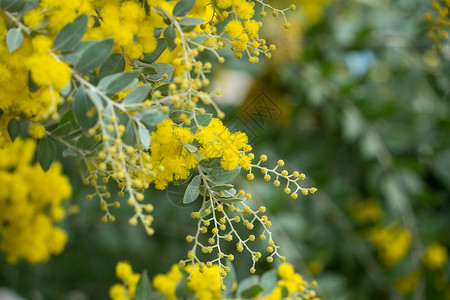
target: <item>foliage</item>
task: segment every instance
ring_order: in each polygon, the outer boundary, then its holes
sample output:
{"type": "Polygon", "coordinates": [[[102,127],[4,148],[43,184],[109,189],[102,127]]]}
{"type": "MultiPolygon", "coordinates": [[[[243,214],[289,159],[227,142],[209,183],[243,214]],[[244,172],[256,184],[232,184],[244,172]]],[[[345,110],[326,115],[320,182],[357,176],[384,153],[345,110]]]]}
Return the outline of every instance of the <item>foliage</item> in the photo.
{"type": "Polygon", "coordinates": [[[5,186],[0,189],[0,234],[1,260],[0,285],[9,286],[31,299],[107,298],[119,299],[212,298],[276,298],[293,297],[335,299],[447,299],[449,295],[449,175],[448,32],[449,1],[445,0],[352,1],[273,1],[281,10],[262,0],[102,1],[0,0],[0,146],[5,167],[0,167],[5,186]],[[253,82],[246,99],[238,99],[246,92],[241,78],[250,78],[253,82]],[[220,101],[227,98],[229,103],[244,101],[241,106],[227,106],[220,101]],[[236,69],[224,81],[227,67],[236,69]],[[144,272],[136,274],[130,265],[144,272]]]}

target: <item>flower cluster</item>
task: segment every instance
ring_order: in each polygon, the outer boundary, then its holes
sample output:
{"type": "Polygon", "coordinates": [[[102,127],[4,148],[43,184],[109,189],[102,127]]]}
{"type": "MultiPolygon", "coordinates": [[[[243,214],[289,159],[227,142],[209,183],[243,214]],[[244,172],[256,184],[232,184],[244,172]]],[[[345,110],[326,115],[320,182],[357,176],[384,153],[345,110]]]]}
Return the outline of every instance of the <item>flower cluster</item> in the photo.
{"type": "Polygon", "coordinates": [[[308,300],[320,300],[316,297],[316,293],[313,289],[317,284],[317,282],[313,281],[309,283],[303,279],[301,275],[295,272],[294,267],[288,263],[283,263],[278,268],[278,277],[280,278],[277,282],[276,286],[270,294],[265,297],[265,299],[279,299],[283,298],[283,289],[287,289],[287,293],[290,297],[308,300]]]}
{"type": "Polygon", "coordinates": [[[431,10],[425,14],[425,20],[429,25],[429,36],[433,41],[437,51],[442,51],[442,41],[448,40],[448,28],[450,25],[450,1],[446,0],[430,0],[431,10]]]}
{"type": "Polygon", "coordinates": [[[275,179],[272,184],[276,187],[280,187],[281,183],[280,179],[284,180],[286,183],[284,187],[284,193],[290,194],[293,199],[297,199],[300,192],[303,195],[313,194],[318,190],[314,187],[306,188],[301,187],[298,182],[306,179],[306,175],[297,171],[292,172],[292,174],[289,174],[288,170],[284,169],[278,172],[278,168],[282,168],[286,163],[282,160],[278,160],[278,161],[274,168],[270,169],[262,166],[262,163],[267,161],[268,158],[267,155],[261,155],[259,161],[256,165],[254,164],[250,164],[250,168],[248,168],[249,173],[247,175],[247,180],[253,180],[255,176],[252,169],[260,169],[262,174],[264,175],[264,180],[268,182],[272,180],[272,176],[275,176],[275,179]]]}
{"type": "MultiPolygon", "coordinates": [[[[197,268],[192,275],[192,279],[187,283],[187,287],[194,292],[195,297],[199,300],[218,299],[222,298],[221,292],[221,288],[219,272],[219,265],[214,265],[210,268],[206,268],[202,273],[197,268]]],[[[162,292],[166,296],[168,300],[177,300],[176,291],[176,285],[184,277],[178,265],[173,265],[168,273],[164,274],[157,274],[153,280],[153,287],[157,290],[162,292]]],[[[191,266],[187,265],[183,270],[188,272],[191,266]]]]}
{"type": "MultiPolygon", "coordinates": [[[[201,271],[197,267],[195,272],[191,275],[191,279],[185,282],[184,274],[190,270],[192,266],[188,265],[182,268],[174,264],[166,274],[158,274],[152,279],[152,284],[155,291],[161,293],[164,298],[168,300],[172,300],[179,299],[183,284],[189,291],[189,298],[201,300],[218,299],[225,299],[221,293],[221,281],[218,272],[219,266],[215,264],[201,271]]],[[[250,298],[267,299],[292,299],[321,300],[315,296],[317,295],[313,288],[318,284],[314,281],[310,283],[304,280],[300,274],[296,273],[293,266],[288,263],[282,263],[276,270],[276,275],[271,279],[275,281],[267,284],[274,286],[269,290],[265,290],[263,295],[260,293],[250,298]]],[[[130,300],[134,298],[134,293],[128,292],[130,284],[125,279],[123,285],[119,284],[113,285],[110,289],[110,295],[113,300],[130,300]]],[[[139,277],[139,274],[133,274],[131,268],[127,262],[119,262],[117,265],[117,275],[120,279],[124,279],[124,275],[119,275],[119,269],[126,269],[131,276],[139,277]]],[[[238,293],[242,292],[237,282],[233,282],[233,291],[238,293]]],[[[257,285],[258,280],[254,281],[257,285]]],[[[134,283],[133,288],[137,284],[134,283]]],[[[265,289],[269,287],[262,287],[265,289]]]]}
{"type": "Polygon", "coordinates": [[[65,210],[61,205],[63,200],[69,197],[71,193],[71,187],[66,176],[61,174],[61,166],[54,163],[46,173],[37,164],[31,165],[36,147],[36,142],[30,139],[26,140],[16,139],[13,143],[0,150],[0,178],[2,185],[0,192],[0,248],[5,254],[8,262],[15,263],[20,259],[24,259],[32,263],[43,262],[47,261],[51,256],[62,252],[67,240],[67,235],[61,228],[54,226],[54,222],[61,220],[65,214],[65,210]]]}
{"type": "Polygon", "coordinates": [[[377,248],[380,257],[386,266],[394,266],[404,258],[409,252],[411,245],[412,240],[411,233],[405,228],[396,224],[392,224],[388,226],[383,228],[376,227],[371,230],[369,237],[373,242],[377,248]]]}
{"type": "Polygon", "coordinates": [[[141,277],[139,273],[134,273],[130,264],[126,261],[122,261],[117,263],[116,268],[116,275],[118,279],[122,280],[122,284],[115,284],[110,288],[109,293],[112,300],[127,300],[134,299],[136,291],[136,287],[141,277]]]}
{"type": "MultiPolygon", "coordinates": [[[[95,190],[87,199],[99,198],[104,221],[115,221],[111,209],[120,207],[121,201],[113,201],[107,183],[115,181],[119,189],[118,195],[134,208],[134,214],[129,220],[130,225],[143,224],[148,234],[153,234],[153,205],[146,200],[144,194],[151,184],[162,190],[185,181],[186,190],[182,202],[188,205],[200,198],[200,210],[193,212],[192,217],[198,221],[196,235],[185,238],[194,245],[180,265],[190,264],[188,278],[192,279],[193,273],[217,265],[221,290],[225,289],[223,279],[231,269],[223,261],[233,261],[234,255],[222,248],[223,243],[234,242],[237,252],[248,251],[252,258],[251,272],[255,273],[255,264],[262,256],[251,243],[257,238],[267,241],[267,262],[273,262],[275,257],[285,261],[273,239],[265,206],[253,207],[250,194],[234,188],[229,182],[243,169],[248,171],[248,179],[254,179],[253,170],[260,169],[268,182],[274,177],[274,185],[279,186],[285,180],[284,192],[295,198],[300,194],[314,193],[317,189],[300,187],[299,181],[306,179],[303,173],[277,169],[285,165],[281,159],[272,170],[261,165],[267,158],[264,154],[256,165],[251,163],[254,158],[246,135],[241,132],[231,132],[222,122],[224,115],[213,99],[220,91],[206,92],[202,90],[210,84],[207,76],[213,65],[199,54],[208,50],[221,64],[226,60],[217,51],[230,45],[236,56],[248,55],[250,62],[255,63],[262,52],[268,59],[275,48],[257,35],[262,23],[255,20],[255,3],[261,5],[261,17],[268,8],[274,16],[282,14],[288,29],[285,13],[295,5],[279,11],[261,0],[173,1],[145,1],[141,4],[130,0],[79,0],[67,4],[52,0],[42,0],[25,7],[23,12],[4,10],[4,15],[0,15],[0,51],[5,53],[0,62],[0,97],[2,141],[9,142],[4,136],[7,129],[13,140],[23,126],[31,137],[41,140],[39,146],[46,155],[37,155],[41,166],[46,169],[54,158],[55,142],[65,147],[63,156],[78,156],[83,181],[95,190]],[[215,256],[203,262],[197,256],[198,251],[215,256]],[[217,23],[223,23],[224,31],[219,33],[217,23]],[[205,112],[212,107],[217,117],[205,112]]],[[[132,297],[135,278],[131,271],[120,277],[128,283],[128,296],[132,297]]]]}

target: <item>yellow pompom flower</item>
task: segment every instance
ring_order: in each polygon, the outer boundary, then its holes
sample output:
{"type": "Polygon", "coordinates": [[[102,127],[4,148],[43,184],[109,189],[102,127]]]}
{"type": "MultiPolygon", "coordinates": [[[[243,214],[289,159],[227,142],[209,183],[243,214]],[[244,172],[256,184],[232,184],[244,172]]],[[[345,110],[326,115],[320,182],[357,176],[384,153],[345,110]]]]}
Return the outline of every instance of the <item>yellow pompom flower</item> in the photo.
{"type": "Polygon", "coordinates": [[[236,13],[239,18],[246,20],[252,18],[254,14],[254,9],[252,4],[243,0],[236,6],[236,13]]]}
{"type": "Polygon", "coordinates": [[[67,234],[58,227],[54,226],[53,222],[58,220],[66,213],[60,202],[70,196],[71,188],[68,178],[61,174],[62,166],[54,163],[45,173],[38,164],[30,165],[36,149],[36,142],[32,140],[22,140],[18,137],[14,142],[0,150],[0,180],[2,184],[0,191],[0,250],[4,252],[8,263],[15,263],[20,259],[24,259],[31,263],[45,262],[52,256],[62,252],[67,241],[67,234]]]}
{"type": "Polygon", "coordinates": [[[45,136],[45,132],[46,130],[44,126],[40,123],[34,123],[31,127],[29,131],[30,136],[36,139],[41,139],[45,136]]]}
{"type": "Polygon", "coordinates": [[[238,38],[243,32],[244,26],[243,26],[241,21],[236,20],[232,20],[225,26],[224,31],[229,34],[230,38],[238,38]]]}
{"type": "Polygon", "coordinates": [[[438,270],[443,269],[447,263],[448,257],[447,249],[438,243],[434,243],[429,246],[429,247],[425,253],[424,259],[424,263],[429,269],[438,270]]]}

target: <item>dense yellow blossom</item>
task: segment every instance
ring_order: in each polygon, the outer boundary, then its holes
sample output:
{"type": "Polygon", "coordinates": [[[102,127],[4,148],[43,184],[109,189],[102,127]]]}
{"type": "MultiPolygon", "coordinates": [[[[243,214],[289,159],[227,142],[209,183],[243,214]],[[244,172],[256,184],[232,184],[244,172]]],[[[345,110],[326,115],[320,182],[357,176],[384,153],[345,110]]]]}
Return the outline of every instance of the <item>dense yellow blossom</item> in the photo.
{"type": "Polygon", "coordinates": [[[241,132],[231,133],[218,118],[213,118],[209,125],[197,131],[195,137],[189,128],[178,126],[171,119],[167,119],[157,126],[156,131],[151,134],[152,142],[150,148],[150,163],[152,167],[159,170],[154,177],[149,177],[150,181],[154,181],[156,189],[164,189],[168,183],[174,180],[180,180],[187,179],[190,174],[190,170],[196,167],[198,163],[198,159],[197,154],[189,151],[185,146],[192,143],[195,139],[199,142],[201,146],[198,151],[202,159],[220,158],[222,167],[226,170],[232,170],[239,166],[247,169],[250,165],[251,159],[245,152],[251,150],[251,147],[247,144],[248,140],[247,136],[241,132]]]}
{"type": "Polygon", "coordinates": [[[437,270],[443,269],[446,265],[447,264],[448,256],[447,249],[438,243],[434,243],[429,246],[429,247],[426,252],[424,258],[424,262],[426,266],[430,269],[437,270]]]}
{"type": "Polygon", "coordinates": [[[53,255],[61,253],[67,240],[67,235],[61,228],[53,226],[53,222],[60,220],[66,212],[60,203],[71,194],[71,187],[67,178],[61,174],[61,165],[53,164],[47,172],[43,171],[39,165],[30,165],[35,153],[36,145],[35,141],[15,139],[15,142],[0,150],[0,180],[2,184],[0,191],[0,249],[4,252],[9,263],[14,263],[21,259],[25,259],[32,263],[47,261],[53,255]]]}
{"type": "MultiPolygon", "coordinates": [[[[194,268],[191,281],[187,283],[188,288],[194,291],[196,299],[201,300],[218,299],[222,299],[221,290],[221,285],[218,265],[214,264],[211,268],[204,268],[204,272],[201,274],[198,268],[194,268]]],[[[292,264],[284,263],[278,267],[278,273],[279,279],[273,292],[263,298],[266,299],[281,299],[281,291],[284,285],[288,290],[290,295],[297,293],[304,296],[308,295],[311,300],[315,296],[315,292],[311,289],[312,285],[303,280],[302,276],[295,272],[292,264]]],[[[168,300],[176,300],[176,285],[183,277],[178,265],[173,265],[168,273],[156,275],[153,280],[153,285],[155,289],[161,291],[166,296],[168,300]]],[[[192,265],[188,265],[184,267],[185,271],[190,272],[192,265]]]]}
{"type": "MultiPolygon", "coordinates": [[[[219,299],[221,298],[221,285],[218,265],[214,265],[210,268],[205,268],[203,273],[200,273],[198,268],[194,268],[191,281],[187,283],[188,288],[195,292],[196,299],[200,300],[219,299]]],[[[182,279],[182,274],[179,269],[179,265],[173,265],[167,274],[159,274],[154,277],[153,282],[154,288],[164,293],[168,300],[173,300],[177,299],[175,293],[177,282],[182,279]]],[[[191,269],[192,265],[188,265],[184,268],[188,273],[191,269]]]]}
{"type": "Polygon", "coordinates": [[[116,268],[116,276],[122,280],[123,284],[115,284],[110,288],[109,293],[112,300],[129,300],[134,298],[136,290],[137,282],[138,284],[140,278],[140,274],[134,273],[130,264],[126,261],[122,261],[117,263],[116,268]]]}
{"type": "Polygon", "coordinates": [[[354,219],[360,223],[375,223],[381,220],[383,213],[382,209],[376,201],[372,199],[368,200],[355,202],[351,205],[349,210],[351,215],[354,219]]]}
{"type": "Polygon", "coordinates": [[[380,257],[383,262],[386,266],[394,266],[403,259],[407,255],[409,251],[411,246],[412,238],[410,232],[405,228],[394,224],[384,228],[377,227],[371,230],[370,237],[369,237],[374,243],[378,251],[380,257]]]}
{"type": "Polygon", "coordinates": [[[250,167],[251,157],[245,153],[251,151],[251,146],[248,145],[248,138],[245,133],[239,132],[231,133],[228,128],[223,125],[222,121],[216,118],[213,118],[209,125],[198,131],[195,136],[196,139],[201,145],[199,153],[203,159],[209,159],[219,157],[221,158],[221,166],[226,170],[232,170],[239,166],[240,166],[247,170],[250,167]]]}
{"type": "Polygon", "coordinates": [[[190,173],[190,170],[196,166],[198,160],[196,154],[189,151],[184,146],[184,144],[190,144],[194,139],[194,134],[187,128],[176,126],[171,119],[167,119],[158,125],[156,131],[151,134],[152,143],[150,148],[151,156],[151,164],[155,167],[159,167],[160,171],[153,180],[157,189],[164,189],[168,183],[173,181],[174,179],[178,180],[187,179],[190,173]]]}
{"type": "Polygon", "coordinates": [[[394,287],[404,296],[406,296],[412,293],[415,289],[420,279],[420,275],[421,275],[419,271],[416,271],[409,274],[395,279],[394,287]]]}
{"type": "Polygon", "coordinates": [[[282,291],[283,287],[287,288],[289,295],[296,293],[303,295],[308,295],[310,298],[315,297],[315,292],[309,289],[311,284],[303,280],[302,276],[295,272],[294,267],[288,263],[284,263],[278,267],[278,275],[280,279],[277,281],[277,285],[271,293],[264,298],[267,299],[282,299],[282,291]]]}

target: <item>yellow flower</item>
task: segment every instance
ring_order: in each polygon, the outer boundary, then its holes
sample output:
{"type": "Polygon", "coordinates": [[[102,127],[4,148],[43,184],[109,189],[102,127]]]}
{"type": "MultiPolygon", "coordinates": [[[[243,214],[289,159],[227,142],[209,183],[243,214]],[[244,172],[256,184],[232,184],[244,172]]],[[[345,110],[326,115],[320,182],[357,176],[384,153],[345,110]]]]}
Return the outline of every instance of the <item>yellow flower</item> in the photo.
{"type": "Polygon", "coordinates": [[[224,31],[229,34],[230,38],[238,38],[243,32],[244,27],[243,26],[241,21],[236,20],[232,20],[225,26],[224,31]]]}
{"type": "Polygon", "coordinates": [[[425,254],[424,261],[425,265],[430,269],[437,270],[443,269],[447,263],[448,258],[447,249],[438,243],[434,243],[430,245],[425,254]]]}
{"type": "Polygon", "coordinates": [[[388,266],[392,266],[396,264],[402,260],[408,253],[411,245],[412,240],[410,232],[406,228],[393,224],[389,226],[384,228],[375,228],[371,231],[370,235],[370,239],[374,242],[377,248],[380,257],[384,264],[388,266]]]}
{"type": "Polygon", "coordinates": [[[31,127],[29,131],[30,136],[36,139],[41,139],[45,136],[45,132],[46,130],[44,126],[40,123],[34,123],[31,127]]]}
{"type": "Polygon", "coordinates": [[[9,263],[15,263],[20,259],[25,259],[31,263],[46,262],[51,256],[62,252],[67,241],[67,234],[61,229],[54,226],[53,221],[62,217],[65,211],[60,202],[71,195],[71,187],[67,178],[61,174],[62,166],[54,163],[45,173],[39,165],[30,165],[31,160],[33,159],[36,147],[36,142],[32,140],[22,140],[18,137],[14,142],[0,150],[0,180],[2,184],[0,191],[0,250],[4,252],[9,263]],[[50,216],[47,212],[50,207],[50,216]]]}

